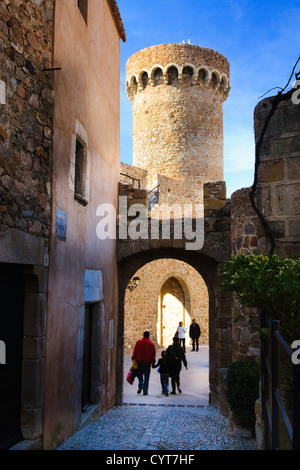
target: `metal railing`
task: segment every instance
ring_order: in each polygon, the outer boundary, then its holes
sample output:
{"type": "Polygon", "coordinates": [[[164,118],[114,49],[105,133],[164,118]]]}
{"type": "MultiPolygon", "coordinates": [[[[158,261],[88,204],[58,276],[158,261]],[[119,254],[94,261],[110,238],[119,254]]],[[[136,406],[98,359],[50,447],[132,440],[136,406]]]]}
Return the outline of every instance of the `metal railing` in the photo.
{"type": "Polygon", "coordinates": [[[159,202],[159,189],[160,185],[155,186],[152,190],[148,192],[148,210],[151,210],[152,205],[158,204],[159,202]]]}
{"type": "Polygon", "coordinates": [[[265,315],[262,326],[269,329],[270,335],[262,335],[261,353],[262,417],[264,424],[264,444],[265,450],[279,450],[280,446],[280,432],[282,428],[281,421],[286,429],[292,450],[300,450],[300,366],[292,363],[292,359],[293,349],[288,345],[279,332],[279,326],[280,322],[276,320],[271,320],[265,315]],[[287,407],[284,403],[284,399],[280,391],[280,369],[279,348],[282,347],[290,361],[290,365],[292,368],[292,388],[293,398],[292,421],[288,415],[287,407]]]}
{"type": "Polygon", "coordinates": [[[137,183],[137,189],[140,189],[140,180],[129,175],[124,173],[120,173],[121,179],[122,181],[122,178],[124,182],[124,178],[127,178],[131,180],[131,183],[134,187],[137,183]]]}

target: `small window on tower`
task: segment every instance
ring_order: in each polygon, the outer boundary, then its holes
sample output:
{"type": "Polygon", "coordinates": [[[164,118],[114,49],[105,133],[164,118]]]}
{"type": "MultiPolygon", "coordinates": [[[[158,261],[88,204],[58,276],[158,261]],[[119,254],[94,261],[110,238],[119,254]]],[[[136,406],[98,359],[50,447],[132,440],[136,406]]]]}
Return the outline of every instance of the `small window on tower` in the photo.
{"type": "Polygon", "coordinates": [[[87,24],[87,18],[88,4],[88,0],[78,0],[78,7],[83,17],[86,24],[87,24]]]}

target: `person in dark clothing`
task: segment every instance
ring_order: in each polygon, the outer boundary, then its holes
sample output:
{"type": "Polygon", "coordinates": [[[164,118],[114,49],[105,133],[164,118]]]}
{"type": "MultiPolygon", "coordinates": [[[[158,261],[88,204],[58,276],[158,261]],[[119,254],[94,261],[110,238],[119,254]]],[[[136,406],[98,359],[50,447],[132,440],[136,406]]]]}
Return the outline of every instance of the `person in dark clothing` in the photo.
{"type": "Polygon", "coordinates": [[[164,394],[168,397],[169,387],[169,371],[167,361],[166,351],[162,351],[161,353],[161,357],[155,365],[152,365],[153,368],[157,368],[159,367],[160,380],[162,388],[162,394],[164,394]]]}
{"type": "Polygon", "coordinates": [[[137,393],[140,394],[142,390],[144,395],[148,395],[149,379],[150,377],[151,365],[155,364],[156,349],[154,343],[149,339],[150,333],[147,331],[145,331],[142,339],[137,341],[135,345],[132,357],[132,361],[135,359],[138,365],[137,371],[137,375],[139,383],[138,389],[137,393]]]}
{"type": "Polygon", "coordinates": [[[184,352],[182,348],[179,344],[179,338],[174,336],[173,340],[173,344],[168,347],[166,352],[167,360],[169,371],[169,376],[171,377],[171,381],[172,389],[171,394],[176,394],[176,384],[179,393],[183,393],[180,387],[180,372],[182,367],[181,363],[183,362],[184,365],[188,370],[186,357],[184,352]]]}
{"type": "Polygon", "coordinates": [[[201,333],[201,332],[199,324],[197,324],[195,319],[193,319],[189,329],[189,335],[192,340],[192,351],[198,351],[199,349],[199,340],[201,333]],[[195,348],[196,345],[196,350],[195,348]]]}

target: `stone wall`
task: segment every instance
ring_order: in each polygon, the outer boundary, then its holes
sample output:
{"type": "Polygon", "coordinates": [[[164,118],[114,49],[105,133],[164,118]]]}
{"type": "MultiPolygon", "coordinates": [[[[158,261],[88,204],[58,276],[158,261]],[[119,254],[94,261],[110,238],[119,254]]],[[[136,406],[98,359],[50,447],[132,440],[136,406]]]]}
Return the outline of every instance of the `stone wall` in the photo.
{"type": "Polygon", "coordinates": [[[263,237],[263,229],[258,230],[258,218],[252,207],[249,196],[250,188],[242,188],[232,194],[231,199],[231,248],[233,256],[243,253],[246,254],[251,254],[259,249],[259,237],[263,237]]]}
{"type": "MultiPolygon", "coordinates": [[[[300,187],[300,140],[300,107],[289,100],[281,102],[270,121],[261,150],[261,162],[258,169],[257,189],[255,195],[255,203],[268,224],[273,235],[275,243],[275,252],[281,256],[299,256],[300,226],[300,216],[298,203],[300,187]]],[[[231,245],[232,255],[243,254],[268,254],[270,250],[270,240],[265,231],[261,221],[252,207],[249,195],[251,188],[243,188],[233,193],[231,197],[231,245]]],[[[233,318],[240,317],[233,327],[233,360],[247,357],[258,358],[260,350],[259,337],[253,316],[253,309],[242,308],[242,311],[236,303],[233,310],[233,318]]],[[[254,116],[255,137],[257,142],[271,106],[272,97],[263,100],[255,107],[254,116]]]]}
{"type": "MultiPolygon", "coordinates": [[[[300,187],[300,107],[289,99],[280,103],[270,121],[265,134],[260,153],[260,162],[257,175],[257,188],[255,194],[255,203],[269,227],[275,244],[274,252],[284,257],[294,256],[299,257],[300,251],[300,214],[299,209],[300,187]]],[[[249,195],[251,188],[244,188],[232,194],[231,201],[231,238],[232,254],[266,254],[270,253],[271,244],[261,221],[252,208],[249,195]]],[[[232,361],[250,358],[258,361],[260,356],[260,334],[258,330],[258,316],[253,309],[244,307],[240,308],[238,304],[234,302],[232,314],[233,320],[232,341],[232,361]]],[[[255,141],[257,142],[271,107],[272,96],[259,102],[254,111],[254,119],[255,141]]],[[[257,449],[262,449],[264,437],[260,398],[255,405],[257,449]]]]}
{"type": "MultiPolygon", "coordinates": [[[[53,127],[52,123],[54,94],[53,72],[44,70],[52,67],[53,48],[54,0],[46,0],[39,2],[32,0],[0,1],[0,181],[0,263],[3,263],[3,269],[8,269],[12,266],[18,266],[22,275],[24,287],[23,295],[25,300],[23,315],[24,323],[22,351],[22,379],[18,385],[22,391],[20,413],[20,424],[21,434],[28,448],[35,449],[40,448],[43,430],[45,347],[47,301],[48,259],[48,247],[51,218],[51,183],[53,127]]],[[[6,331],[6,335],[15,335],[15,331],[6,331]]]]}
{"type": "Polygon", "coordinates": [[[50,222],[50,177],[52,157],[52,119],[54,94],[53,89],[53,73],[43,70],[52,66],[53,42],[53,1],[36,2],[19,0],[0,2],[1,21],[0,44],[0,79],[5,89],[5,104],[1,104],[0,129],[1,151],[0,156],[0,175],[1,181],[0,194],[1,200],[0,205],[1,229],[5,231],[11,228],[43,238],[47,244],[50,222]]]}
{"type": "MultiPolygon", "coordinates": [[[[261,225],[258,221],[258,218],[252,207],[249,196],[250,188],[242,188],[231,195],[231,248],[233,256],[240,254],[252,254],[262,251],[265,246],[264,231],[260,229],[261,225]]],[[[253,358],[258,359],[259,355],[260,342],[260,338],[256,322],[256,317],[253,318],[253,309],[243,307],[241,309],[237,302],[234,302],[232,313],[233,321],[232,344],[232,356],[233,362],[240,359],[253,358]]]]}
{"type": "Polygon", "coordinates": [[[130,184],[136,189],[147,189],[147,170],[146,170],[121,162],[120,165],[120,182],[126,185],[130,184]]]}
{"type": "MultiPolygon", "coordinates": [[[[267,128],[261,151],[261,162],[259,167],[257,196],[258,206],[267,220],[276,242],[276,252],[282,256],[300,256],[300,211],[299,206],[300,192],[300,107],[290,99],[280,103],[267,128]]],[[[258,139],[271,105],[272,98],[268,98],[261,101],[255,108],[254,115],[255,138],[258,139]]]]}

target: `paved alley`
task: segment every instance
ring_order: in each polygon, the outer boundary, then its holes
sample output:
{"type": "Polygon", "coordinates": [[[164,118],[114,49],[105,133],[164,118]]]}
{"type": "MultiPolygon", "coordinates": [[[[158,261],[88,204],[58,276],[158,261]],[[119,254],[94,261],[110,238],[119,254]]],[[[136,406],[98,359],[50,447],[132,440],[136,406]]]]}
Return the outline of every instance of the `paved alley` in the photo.
{"type": "MultiPolygon", "coordinates": [[[[208,406],[208,347],[202,346],[198,352],[187,351],[188,370],[182,369],[181,378],[182,394],[165,396],[161,394],[159,374],[156,369],[151,371],[149,391],[149,396],[137,395],[137,381],[132,385],[128,384],[125,379],[131,363],[130,355],[126,355],[124,362],[124,404],[113,408],[93,422],[82,429],[60,446],[58,450],[176,450],[180,451],[215,450],[255,450],[255,440],[239,439],[232,435],[227,419],[222,416],[215,407],[208,406]]],[[[157,355],[157,360],[160,356],[160,350],[157,355]]]]}

